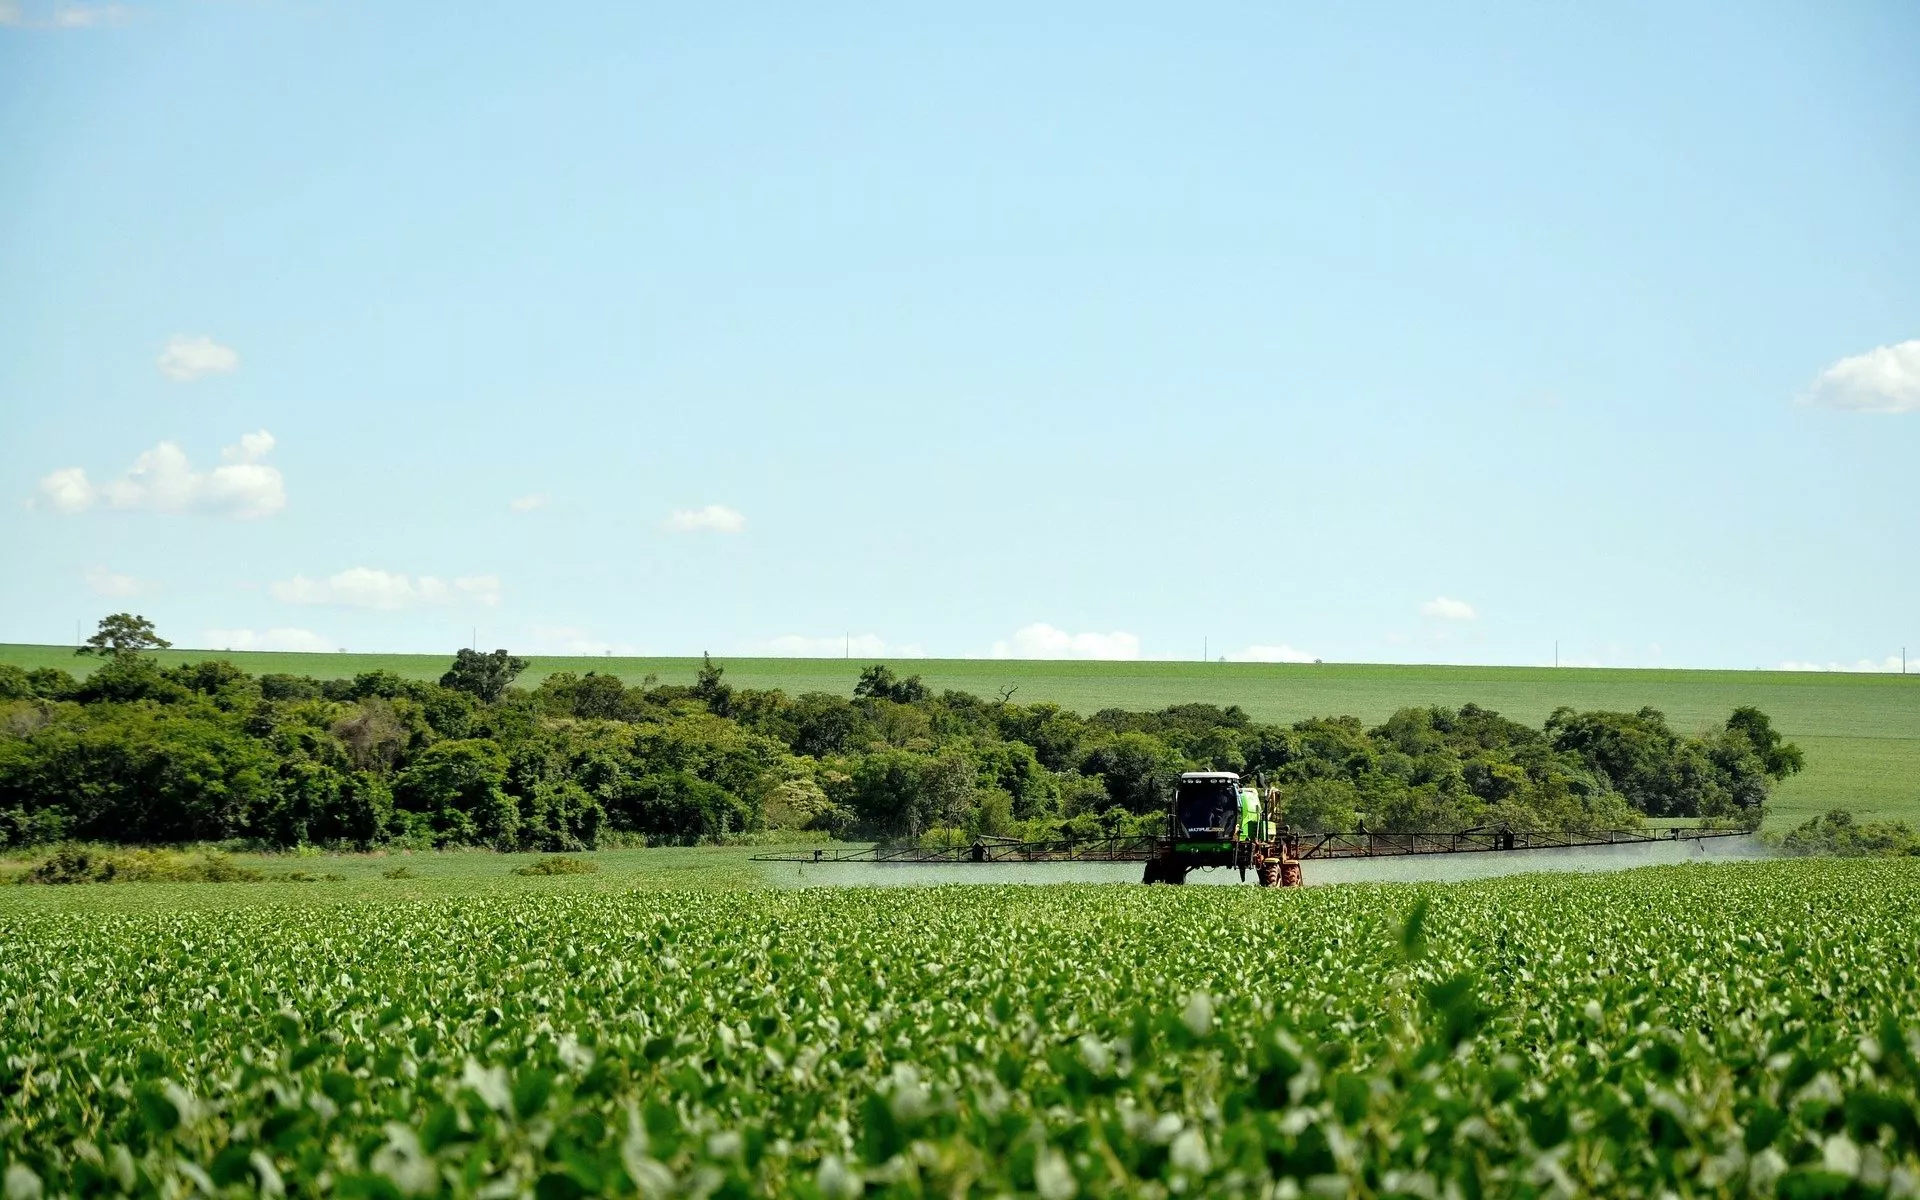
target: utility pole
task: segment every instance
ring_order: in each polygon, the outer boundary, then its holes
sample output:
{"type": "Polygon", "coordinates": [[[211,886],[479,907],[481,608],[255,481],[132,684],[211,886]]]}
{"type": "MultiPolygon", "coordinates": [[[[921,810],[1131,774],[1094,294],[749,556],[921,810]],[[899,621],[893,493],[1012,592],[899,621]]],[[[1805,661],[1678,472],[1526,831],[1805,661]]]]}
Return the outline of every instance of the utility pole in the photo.
{"type": "Polygon", "coordinates": [[[843,658],[850,659],[850,631],[845,631],[844,636],[845,640],[843,652],[843,658]]]}
{"type": "Polygon", "coordinates": [[[1554,645],[1554,665],[1556,669],[1559,667],[1559,643],[1556,638],[1554,645]]]}
{"type": "Polygon", "coordinates": [[[1203,635],[1203,655],[1202,662],[1210,661],[1210,643],[1207,637],[1203,635]]]}

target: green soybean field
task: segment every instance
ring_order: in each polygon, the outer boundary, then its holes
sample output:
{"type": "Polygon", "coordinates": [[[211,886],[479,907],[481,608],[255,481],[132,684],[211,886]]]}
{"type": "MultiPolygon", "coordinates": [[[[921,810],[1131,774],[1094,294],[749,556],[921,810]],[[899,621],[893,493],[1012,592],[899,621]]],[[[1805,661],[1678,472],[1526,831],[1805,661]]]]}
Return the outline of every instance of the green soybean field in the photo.
{"type": "Polygon", "coordinates": [[[0,905],[0,1160],[8,1198],[95,1194],[421,1196],[1072,1195],[1465,1196],[1914,1195],[1920,1164],[1920,1003],[1913,966],[1920,920],[1920,860],[1684,865],[1588,876],[1525,875],[1463,884],[1323,887],[1293,892],[1096,885],[617,891],[565,877],[464,894],[315,905],[195,906],[176,888],[148,907],[40,909],[0,905]]]}

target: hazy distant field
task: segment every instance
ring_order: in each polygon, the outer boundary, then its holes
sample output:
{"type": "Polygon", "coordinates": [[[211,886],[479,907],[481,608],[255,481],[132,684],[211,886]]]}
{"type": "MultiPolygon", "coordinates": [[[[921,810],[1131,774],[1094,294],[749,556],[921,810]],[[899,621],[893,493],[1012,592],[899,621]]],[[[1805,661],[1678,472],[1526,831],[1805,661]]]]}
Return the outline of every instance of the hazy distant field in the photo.
{"type": "MultiPolygon", "coordinates": [[[[1042,662],[1019,660],[904,660],[891,663],[897,670],[920,674],[933,686],[991,695],[1012,684],[1017,702],[1049,700],[1087,713],[1108,706],[1143,710],[1191,700],[1240,705],[1258,719],[1291,721],[1305,716],[1348,713],[1376,721],[1402,705],[1477,703],[1536,724],[1558,705],[1630,710],[1651,704],[1683,731],[1718,722],[1740,703],[1758,705],[1807,752],[1808,770],[1782,787],[1775,800],[1775,827],[1827,806],[1849,807],[1858,815],[1897,816],[1920,823],[1920,675],[1365,665],[1284,665],[1181,662],[1042,662]]],[[[330,678],[381,668],[415,678],[437,678],[452,656],[173,651],[160,655],[170,661],[222,656],[253,673],[281,671],[330,678]]],[[[848,693],[865,659],[720,659],[731,683],[745,686],[848,693]]],[[[531,685],[555,670],[600,671],[636,683],[651,672],[664,682],[692,682],[697,658],[537,658],[522,682],[531,685]]],[[[91,663],[65,647],[0,645],[0,661],[27,667],[58,666],[83,675],[91,663]]]]}

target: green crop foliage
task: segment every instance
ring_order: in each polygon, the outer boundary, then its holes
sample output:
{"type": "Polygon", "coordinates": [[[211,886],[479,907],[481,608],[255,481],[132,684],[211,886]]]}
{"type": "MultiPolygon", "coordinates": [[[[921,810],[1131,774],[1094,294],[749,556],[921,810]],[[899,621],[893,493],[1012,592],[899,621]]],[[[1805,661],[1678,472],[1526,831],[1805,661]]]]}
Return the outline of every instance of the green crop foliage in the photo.
{"type": "Polygon", "coordinates": [[[1519,877],[1467,885],[1326,888],[1296,892],[1096,886],[719,892],[531,892],[314,908],[0,915],[0,1164],[9,1194],[648,1195],[1104,1195],[1912,1194],[1920,1164],[1920,999],[1908,964],[1920,918],[1920,861],[1881,859],[1670,868],[1588,877],[1519,877]]]}

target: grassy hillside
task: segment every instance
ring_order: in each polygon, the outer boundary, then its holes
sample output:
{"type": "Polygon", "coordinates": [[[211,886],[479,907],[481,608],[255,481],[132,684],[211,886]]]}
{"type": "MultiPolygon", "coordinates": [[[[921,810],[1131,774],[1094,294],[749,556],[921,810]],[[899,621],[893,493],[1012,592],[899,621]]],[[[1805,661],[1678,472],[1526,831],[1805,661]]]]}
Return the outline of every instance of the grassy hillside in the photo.
{"type": "MultiPolygon", "coordinates": [[[[1837,673],[1418,666],[1347,664],[1230,664],[1187,662],[1042,662],[1017,660],[906,660],[891,665],[923,676],[931,686],[991,695],[1011,685],[1019,702],[1049,700],[1086,713],[1105,707],[1148,709],[1191,700],[1240,705],[1260,720],[1288,721],[1315,715],[1350,713],[1372,722],[1405,705],[1477,703],[1535,724],[1558,706],[1631,710],[1647,705],[1662,709],[1682,731],[1719,723],[1738,704],[1758,705],[1807,752],[1808,770],[1782,787],[1776,799],[1774,827],[1831,806],[1849,807],[1859,816],[1895,816],[1920,823],[1920,677],[1837,673]]],[[[414,678],[438,678],[450,656],[429,655],[307,654],[174,650],[159,656],[171,662],[220,656],[253,673],[286,672],[332,678],[380,668],[414,678]]],[[[848,693],[865,659],[722,659],[730,682],[743,686],[848,693]]],[[[664,682],[691,682],[698,660],[682,658],[538,658],[522,682],[532,684],[553,671],[600,671],[635,683],[651,673],[664,682]]],[[[64,647],[0,645],[0,661],[26,667],[57,666],[83,675],[93,662],[64,647]]]]}

